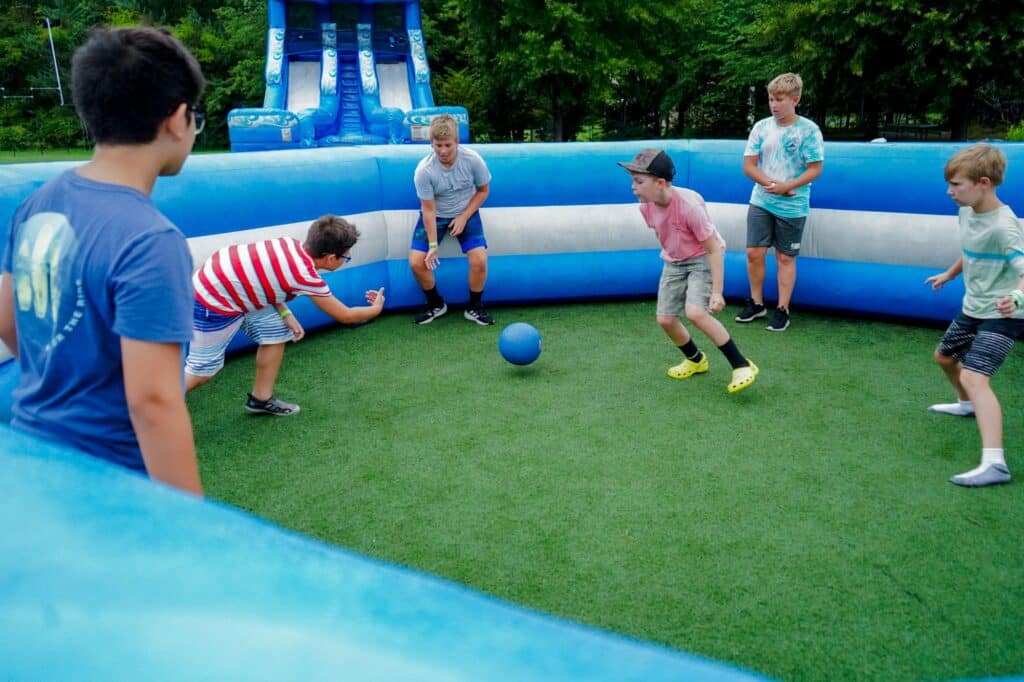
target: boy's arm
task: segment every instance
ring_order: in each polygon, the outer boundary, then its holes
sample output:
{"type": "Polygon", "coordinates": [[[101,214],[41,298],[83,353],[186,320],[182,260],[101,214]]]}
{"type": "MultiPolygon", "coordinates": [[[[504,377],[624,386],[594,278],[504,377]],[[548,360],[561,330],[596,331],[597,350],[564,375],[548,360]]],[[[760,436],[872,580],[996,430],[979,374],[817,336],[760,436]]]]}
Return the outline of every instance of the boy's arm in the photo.
{"type": "Polygon", "coordinates": [[[946,271],[926,278],[925,283],[930,284],[934,290],[938,290],[946,283],[956,278],[962,272],[963,266],[963,258],[961,255],[946,271]]]}
{"type": "Polygon", "coordinates": [[[449,228],[449,232],[452,236],[456,236],[462,232],[468,220],[482,205],[489,195],[489,184],[485,184],[477,187],[476,191],[463,211],[451,221],[449,228]]]}
{"type": "Polygon", "coordinates": [[[807,168],[801,175],[794,179],[787,181],[772,181],[765,186],[765,190],[770,193],[783,195],[787,195],[792,193],[794,189],[810,183],[819,178],[823,169],[823,161],[807,163],[807,168]]]}
{"type": "Polygon", "coordinates": [[[747,177],[761,185],[766,186],[773,182],[773,181],[764,171],[759,165],[760,155],[744,156],[743,172],[747,177]]]}
{"type": "Polygon", "coordinates": [[[724,308],[725,303],[723,295],[724,265],[724,253],[717,232],[701,242],[708,255],[708,259],[712,280],[711,293],[709,299],[709,309],[713,312],[717,312],[724,308]]]}
{"type": "Polygon", "coordinates": [[[14,317],[14,297],[12,281],[12,276],[10,272],[0,273],[0,338],[7,347],[12,355],[17,359],[17,332],[14,317]]]}
{"type": "Polygon", "coordinates": [[[383,287],[377,291],[371,290],[366,292],[366,298],[370,305],[358,307],[349,307],[333,296],[323,296],[311,297],[314,304],[324,312],[337,321],[344,324],[353,324],[363,322],[376,317],[381,313],[385,300],[383,287]]]}
{"type": "Polygon", "coordinates": [[[996,303],[997,310],[1003,317],[1010,317],[1020,308],[1024,305],[1024,275],[1022,275],[1018,281],[1015,287],[1009,294],[998,299],[996,303]]]}
{"type": "Polygon", "coordinates": [[[435,199],[420,199],[421,209],[421,213],[428,243],[428,250],[425,258],[426,266],[432,270],[436,268],[438,263],[438,242],[436,204],[435,199]]]}
{"type": "Polygon", "coordinates": [[[181,348],[180,344],[147,342],[122,337],[121,345],[125,390],[130,418],[150,477],[198,496],[203,494],[196,457],[192,427],[183,394],[181,368],[181,348]]]}
{"type": "Polygon", "coordinates": [[[285,303],[276,303],[275,309],[282,318],[285,324],[293,332],[293,342],[299,342],[304,336],[304,329],[301,324],[285,303]]]}

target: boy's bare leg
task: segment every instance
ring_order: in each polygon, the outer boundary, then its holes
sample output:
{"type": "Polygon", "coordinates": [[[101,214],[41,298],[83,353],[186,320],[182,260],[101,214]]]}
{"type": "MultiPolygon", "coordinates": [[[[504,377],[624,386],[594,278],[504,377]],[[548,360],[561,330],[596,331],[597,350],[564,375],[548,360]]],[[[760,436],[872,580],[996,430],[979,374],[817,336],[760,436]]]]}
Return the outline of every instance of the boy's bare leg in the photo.
{"type": "Polygon", "coordinates": [[[1001,406],[991,387],[990,380],[988,376],[964,368],[960,374],[962,385],[974,406],[979,431],[983,448],[1003,448],[1003,443],[1001,406]]]}
{"type": "Polygon", "coordinates": [[[767,247],[747,247],[746,251],[747,257],[747,268],[751,299],[756,303],[763,305],[764,301],[763,296],[763,285],[766,269],[766,259],[767,247]]]}
{"type": "Polygon", "coordinates": [[[776,252],[776,257],[778,272],[778,307],[788,311],[793,290],[794,290],[796,278],[796,257],[792,255],[776,252]]]}
{"type": "Polygon", "coordinates": [[[663,330],[675,346],[683,346],[693,338],[677,316],[659,315],[655,318],[663,330]]]}
{"type": "Polygon", "coordinates": [[[964,368],[960,373],[960,382],[974,405],[982,446],[981,464],[974,469],[952,477],[950,482],[969,487],[976,487],[1009,482],[1011,477],[1004,459],[1001,405],[991,388],[990,380],[988,376],[964,368]]]}
{"type": "Polygon", "coordinates": [[[262,401],[266,401],[273,395],[273,391],[280,368],[282,364],[285,347],[285,343],[260,345],[256,355],[256,373],[251,396],[262,401]]]}
{"type": "Polygon", "coordinates": [[[688,319],[710,339],[717,347],[729,341],[730,335],[722,323],[707,310],[699,307],[687,305],[685,311],[688,319]]]}
{"type": "Polygon", "coordinates": [[[479,292],[483,291],[486,283],[488,271],[487,254],[487,249],[484,247],[478,247],[469,250],[466,254],[469,265],[469,287],[470,291],[479,292]]]}
{"type": "Polygon", "coordinates": [[[188,392],[199,386],[208,382],[213,377],[205,376],[199,376],[191,374],[186,371],[185,374],[185,382],[186,392],[188,392]]]}
{"type": "Polygon", "coordinates": [[[935,361],[939,364],[958,397],[958,403],[940,403],[929,406],[928,411],[959,416],[974,416],[975,408],[961,382],[961,363],[954,357],[945,355],[936,350],[934,354],[935,361]]]}
{"type": "Polygon", "coordinates": [[[426,252],[414,250],[410,250],[409,255],[409,264],[415,278],[422,289],[427,291],[435,287],[436,281],[433,273],[426,265],[426,252]]]}

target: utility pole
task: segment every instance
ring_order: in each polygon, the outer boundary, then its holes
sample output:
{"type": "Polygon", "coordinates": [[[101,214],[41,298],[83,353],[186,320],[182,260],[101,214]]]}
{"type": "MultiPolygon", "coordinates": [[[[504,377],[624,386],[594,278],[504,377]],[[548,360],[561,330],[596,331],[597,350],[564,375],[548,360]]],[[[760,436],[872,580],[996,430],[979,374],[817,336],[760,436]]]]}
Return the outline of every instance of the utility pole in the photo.
{"type": "Polygon", "coordinates": [[[65,102],[60,79],[58,63],[56,57],[52,33],[52,28],[50,20],[47,16],[45,20],[48,32],[49,41],[55,74],[58,92],[61,106],[64,106],[65,102]]]}

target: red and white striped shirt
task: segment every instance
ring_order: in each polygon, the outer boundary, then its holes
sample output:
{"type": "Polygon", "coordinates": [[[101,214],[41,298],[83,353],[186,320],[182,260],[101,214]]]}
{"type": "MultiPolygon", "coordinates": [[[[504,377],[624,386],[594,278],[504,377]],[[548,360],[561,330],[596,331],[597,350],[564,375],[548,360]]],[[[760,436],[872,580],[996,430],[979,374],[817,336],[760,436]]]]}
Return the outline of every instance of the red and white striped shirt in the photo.
{"type": "Polygon", "coordinates": [[[219,314],[230,315],[245,313],[292,299],[299,295],[331,296],[330,289],[317,272],[313,259],[297,239],[282,237],[253,243],[228,246],[217,251],[192,275],[196,298],[203,306],[219,314]]]}

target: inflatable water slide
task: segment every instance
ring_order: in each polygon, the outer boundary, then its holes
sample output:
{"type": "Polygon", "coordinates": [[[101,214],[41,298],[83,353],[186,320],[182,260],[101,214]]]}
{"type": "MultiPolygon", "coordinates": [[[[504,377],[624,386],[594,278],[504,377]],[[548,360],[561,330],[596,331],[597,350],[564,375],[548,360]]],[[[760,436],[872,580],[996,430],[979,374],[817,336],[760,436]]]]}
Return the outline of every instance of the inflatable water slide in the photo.
{"type": "Polygon", "coordinates": [[[469,141],[469,117],[464,106],[435,107],[418,0],[268,0],[268,23],[265,76],[266,86],[263,107],[232,109],[227,118],[232,152],[351,145],[396,144],[429,141],[428,128],[431,118],[444,112],[457,118],[461,143],[469,141]]]}

